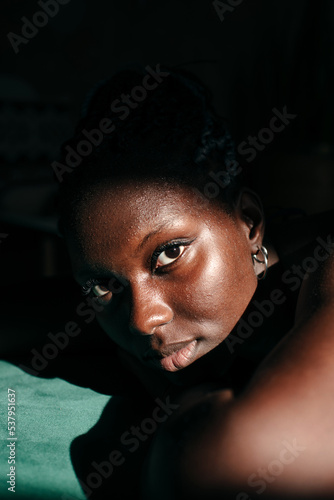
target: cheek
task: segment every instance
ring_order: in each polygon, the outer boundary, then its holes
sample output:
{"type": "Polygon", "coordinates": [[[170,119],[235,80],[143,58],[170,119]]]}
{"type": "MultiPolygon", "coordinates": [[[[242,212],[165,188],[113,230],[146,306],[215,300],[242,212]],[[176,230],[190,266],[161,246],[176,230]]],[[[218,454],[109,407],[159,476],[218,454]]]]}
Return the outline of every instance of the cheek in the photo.
{"type": "Polygon", "coordinates": [[[196,265],[192,268],[183,282],[181,302],[176,302],[175,306],[180,314],[194,321],[201,322],[205,321],[208,328],[213,327],[228,335],[242,315],[253,295],[257,285],[257,281],[251,261],[246,250],[242,252],[237,252],[230,248],[224,253],[220,246],[215,250],[211,251],[209,256],[200,255],[196,265]]]}

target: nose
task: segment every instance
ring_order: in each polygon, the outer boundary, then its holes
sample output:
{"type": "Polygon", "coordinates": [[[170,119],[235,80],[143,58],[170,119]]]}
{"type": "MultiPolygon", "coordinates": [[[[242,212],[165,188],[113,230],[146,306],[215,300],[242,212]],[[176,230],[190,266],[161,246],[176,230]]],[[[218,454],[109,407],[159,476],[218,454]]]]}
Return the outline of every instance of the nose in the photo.
{"type": "Polygon", "coordinates": [[[132,333],[144,335],[152,335],[157,328],[172,321],[173,317],[173,311],[157,288],[153,286],[142,286],[132,286],[131,301],[130,322],[129,326],[132,333]]]}

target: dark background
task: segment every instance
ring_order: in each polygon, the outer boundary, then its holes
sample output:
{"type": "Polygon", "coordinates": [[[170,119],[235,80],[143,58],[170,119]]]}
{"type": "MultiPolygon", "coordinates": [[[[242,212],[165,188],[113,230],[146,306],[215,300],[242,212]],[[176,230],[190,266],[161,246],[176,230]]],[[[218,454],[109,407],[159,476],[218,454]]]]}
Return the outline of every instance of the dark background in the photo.
{"type": "Polygon", "coordinates": [[[283,109],[298,116],[260,152],[252,162],[241,165],[247,170],[251,183],[259,192],[270,217],[285,208],[292,214],[301,210],[309,215],[333,208],[334,167],[333,148],[333,98],[334,2],[330,0],[244,0],[224,13],[221,20],[211,1],[193,0],[160,2],[156,0],[89,1],[85,0],[69,0],[67,4],[59,6],[59,12],[26,43],[20,43],[16,54],[7,35],[11,32],[22,36],[23,16],[31,21],[36,12],[43,10],[36,0],[1,0],[0,143],[0,279],[2,284],[19,283],[32,279],[69,273],[69,266],[62,242],[55,234],[54,202],[56,188],[50,163],[57,159],[59,145],[71,135],[86,94],[93,85],[129,61],[153,65],[157,63],[182,67],[196,74],[212,91],[216,108],[220,114],[226,117],[237,145],[269,124],[274,108],[283,109]]]}

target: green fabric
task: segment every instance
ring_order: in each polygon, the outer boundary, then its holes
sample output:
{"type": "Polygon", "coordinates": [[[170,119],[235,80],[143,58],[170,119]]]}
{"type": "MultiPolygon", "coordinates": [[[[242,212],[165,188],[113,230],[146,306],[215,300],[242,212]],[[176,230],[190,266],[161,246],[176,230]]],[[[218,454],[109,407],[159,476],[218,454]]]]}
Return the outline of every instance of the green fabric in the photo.
{"type": "Polygon", "coordinates": [[[1,421],[0,430],[1,441],[0,460],[0,499],[13,498],[17,500],[39,499],[84,500],[84,495],[73,469],[70,457],[70,445],[75,437],[88,431],[99,418],[110,397],[69,383],[59,378],[49,379],[38,378],[26,373],[19,368],[5,361],[0,361],[0,383],[1,391],[0,414],[1,421]],[[16,465],[16,482],[15,493],[7,490],[11,484],[7,484],[9,470],[7,445],[10,441],[7,426],[7,400],[8,388],[16,390],[16,465]]]}

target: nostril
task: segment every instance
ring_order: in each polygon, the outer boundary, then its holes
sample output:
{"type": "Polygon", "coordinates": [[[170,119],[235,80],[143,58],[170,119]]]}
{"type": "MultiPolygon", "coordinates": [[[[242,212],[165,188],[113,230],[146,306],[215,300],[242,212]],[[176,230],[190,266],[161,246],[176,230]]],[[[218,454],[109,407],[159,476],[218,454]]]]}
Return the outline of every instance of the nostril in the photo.
{"type": "Polygon", "coordinates": [[[159,310],[155,312],[156,313],[152,312],[152,307],[148,307],[144,310],[138,311],[134,315],[134,310],[132,313],[129,326],[131,333],[139,335],[152,335],[155,333],[156,329],[171,322],[173,319],[173,312],[169,307],[165,305],[162,308],[161,304],[155,308],[159,310]]]}
{"type": "Polygon", "coordinates": [[[138,283],[132,283],[131,290],[129,323],[130,331],[135,334],[146,335],[153,335],[157,328],[170,322],[173,318],[173,311],[164,298],[161,290],[157,288],[157,284],[155,283],[148,284],[138,283]]]}

